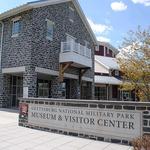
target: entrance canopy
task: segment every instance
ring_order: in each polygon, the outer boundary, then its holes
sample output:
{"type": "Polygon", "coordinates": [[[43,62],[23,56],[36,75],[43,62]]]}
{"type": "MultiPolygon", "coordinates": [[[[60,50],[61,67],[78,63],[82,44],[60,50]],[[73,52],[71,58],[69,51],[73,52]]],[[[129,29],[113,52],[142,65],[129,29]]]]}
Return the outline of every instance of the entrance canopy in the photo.
{"type": "Polygon", "coordinates": [[[122,83],[122,81],[116,78],[111,76],[112,77],[108,76],[95,76],[95,84],[106,84],[117,85],[121,85],[122,83]]]}

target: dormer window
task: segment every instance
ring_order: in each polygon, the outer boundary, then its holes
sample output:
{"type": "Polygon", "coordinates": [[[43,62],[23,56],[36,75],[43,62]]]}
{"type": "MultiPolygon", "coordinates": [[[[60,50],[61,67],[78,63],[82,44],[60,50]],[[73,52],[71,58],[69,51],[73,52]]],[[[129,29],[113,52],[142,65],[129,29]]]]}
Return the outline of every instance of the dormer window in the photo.
{"type": "Polygon", "coordinates": [[[71,7],[69,7],[69,21],[74,22],[74,9],[71,7]]]}
{"type": "Polygon", "coordinates": [[[13,21],[12,28],[12,37],[14,37],[18,36],[21,30],[21,19],[20,21],[21,17],[16,17],[18,18],[15,18],[11,21],[13,21]]]}

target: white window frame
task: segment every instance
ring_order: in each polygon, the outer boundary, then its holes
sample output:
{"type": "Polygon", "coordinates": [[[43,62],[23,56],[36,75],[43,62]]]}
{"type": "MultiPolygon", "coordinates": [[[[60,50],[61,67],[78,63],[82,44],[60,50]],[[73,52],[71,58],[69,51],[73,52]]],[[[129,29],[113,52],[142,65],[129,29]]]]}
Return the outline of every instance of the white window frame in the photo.
{"type": "Polygon", "coordinates": [[[50,40],[51,42],[53,40],[54,28],[55,23],[48,19],[46,19],[46,39],[50,40]],[[52,35],[52,37],[51,37],[47,35],[48,23],[50,25],[51,24],[53,28],[52,35]]]}
{"type": "Polygon", "coordinates": [[[19,32],[17,33],[13,33],[14,24],[16,21],[20,21],[21,20],[21,16],[17,16],[19,17],[16,17],[11,20],[12,22],[12,29],[11,27],[12,32],[11,35],[12,33],[11,37],[18,37],[19,36],[19,32]]]}
{"type": "Polygon", "coordinates": [[[74,22],[74,18],[70,18],[70,9],[74,14],[75,10],[71,7],[69,7],[69,21],[73,23],[74,22]]]}

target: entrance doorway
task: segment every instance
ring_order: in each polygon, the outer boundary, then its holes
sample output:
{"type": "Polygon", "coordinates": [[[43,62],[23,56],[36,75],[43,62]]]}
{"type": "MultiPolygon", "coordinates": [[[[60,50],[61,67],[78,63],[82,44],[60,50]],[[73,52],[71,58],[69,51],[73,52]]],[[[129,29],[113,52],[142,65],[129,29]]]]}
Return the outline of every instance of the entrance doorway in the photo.
{"type": "Polygon", "coordinates": [[[10,94],[11,100],[11,107],[17,108],[19,106],[19,102],[18,98],[21,97],[23,97],[23,77],[17,76],[11,76],[10,84],[11,86],[10,94]]]}

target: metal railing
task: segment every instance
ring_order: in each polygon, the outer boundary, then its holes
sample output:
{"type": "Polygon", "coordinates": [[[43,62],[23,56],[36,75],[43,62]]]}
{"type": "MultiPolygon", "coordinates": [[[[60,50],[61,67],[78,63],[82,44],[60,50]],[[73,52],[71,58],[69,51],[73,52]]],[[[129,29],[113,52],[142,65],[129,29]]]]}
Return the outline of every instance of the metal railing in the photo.
{"type": "Polygon", "coordinates": [[[90,59],[91,59],[91,49],[87,48],[87,47],[80,44],[81,43],[71,42],[61,42],[61,52],[64,53],[69,52],[73,52],[86,57],[90,59]]]}

